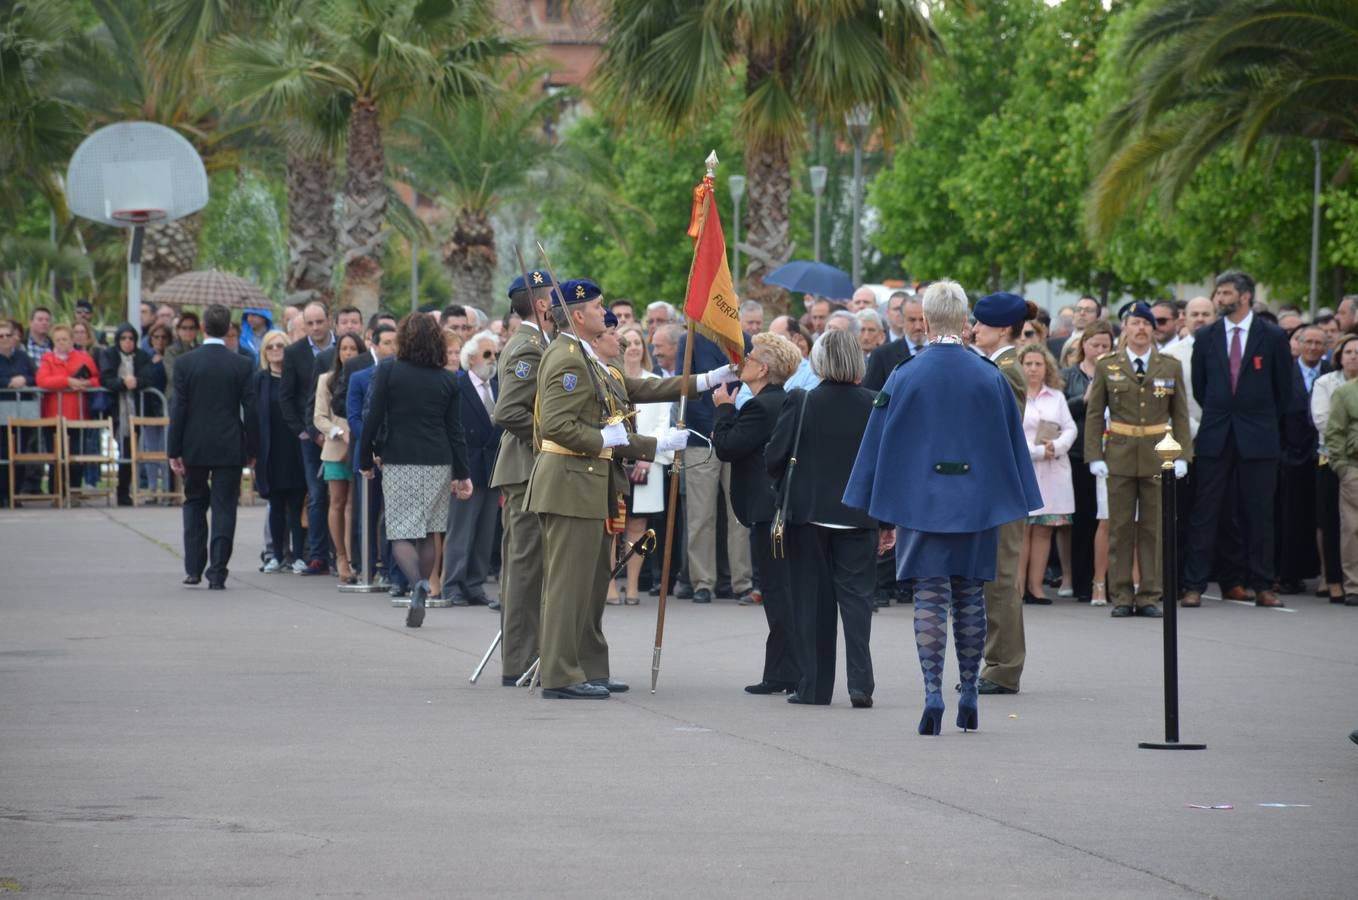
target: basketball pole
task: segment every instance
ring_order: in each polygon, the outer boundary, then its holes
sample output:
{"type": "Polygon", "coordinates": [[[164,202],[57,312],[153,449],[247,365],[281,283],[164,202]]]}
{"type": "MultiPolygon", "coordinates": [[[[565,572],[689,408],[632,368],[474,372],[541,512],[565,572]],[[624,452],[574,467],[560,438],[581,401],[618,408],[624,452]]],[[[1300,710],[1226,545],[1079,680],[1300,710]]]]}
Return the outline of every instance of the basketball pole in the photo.
{"type": "Polygon", "coordinates": [[[144,226],[139,224],[131,226],[131,238],[128,251],[127,294],[127,322],[141,324],[140,313],[142,274],[142,249],[144,238],[144,226]]]}

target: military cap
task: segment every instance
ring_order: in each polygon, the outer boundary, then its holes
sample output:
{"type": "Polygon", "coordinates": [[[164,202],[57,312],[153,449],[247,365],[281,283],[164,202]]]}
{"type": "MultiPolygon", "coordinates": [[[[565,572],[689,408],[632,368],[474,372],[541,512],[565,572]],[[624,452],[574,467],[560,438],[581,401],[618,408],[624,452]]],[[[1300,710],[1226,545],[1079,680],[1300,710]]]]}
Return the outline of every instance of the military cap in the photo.
{"type": "Polygon", "coordinates": [[[602,290],[593,282],[587,279],[573,279],[562,283],[560,291],[561,296],[554,297],[553,305],[559,305],[564,297],[565,304],[570,305],[588,302],[602,295],[602,290]]]}
{"type": "Polygon", "coordinates": [[[1136,301],[1128,305],[1130,306],[1121,317],[1124,320],[1131,317],[1142,318],[1154,326],[1156,322],[1150,305],[1143,301],[1136,301]]]}
{"type": "Polygon", "coordinates": [[[978,322],[995,327],[1009,327],[1024,321],[1027,317],[1027,305],[1025,299],[1013,293],[999,292],[983,296],[975,305],[973,315],[978,322]]]}
{"type": "Polygon", "coordinates": [[[616,328],[618,324],[618,320],[615,314],[611,311],[605,309],[604,318],[604,324],[605,328],[616,328]]]}
{"type": "Polygon", "coordinates": [[[549,273],[541,270],[532,270],[523,275],[516,276],[510,284],[507,295],[512,299],[514,294],[525,289],[530,285],[534,288],[550,286],[554,283],[549,273]]]}

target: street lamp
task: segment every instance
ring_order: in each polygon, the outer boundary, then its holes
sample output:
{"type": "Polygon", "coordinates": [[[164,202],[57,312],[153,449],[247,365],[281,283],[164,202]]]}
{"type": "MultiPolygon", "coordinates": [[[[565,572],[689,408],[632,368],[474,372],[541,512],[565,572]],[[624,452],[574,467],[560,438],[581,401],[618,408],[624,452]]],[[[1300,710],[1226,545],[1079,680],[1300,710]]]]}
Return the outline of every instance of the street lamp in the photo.
{"type": "Polygon", "coordinates": [[[1322,184],[1322,149],[1320,140],[1313,140],[1314,165],[1312,223],[1309,280],[1309,303],[1310,321],[1314,322],[1318,311],[1318,269],[1321,219],[1320,203],[1322,184]]]}
{"type": "Polygon", "coordinates": [[[738,245],[740,240],[740,227],[741,217],[740,206],[746,185],[746,177],[739,175],[728,176],[728,188],[733,202],[734,212],[734,239],[732,245],[732,271],[733,281],[737,294],[740,295],[740,262],[738,245]]]}
{"type": "Polygon", "coordinates": [[[815,200],[814,211],[814,258],[816,262],[821,262],[821,208],[822,198],[828,177],[828,170],[826,166],[820,165],[814,165],[809,167],[810,182],[815,200]]]}
{"type": "Polygon", "coordinates": [[[861,244],[863,188],[862,158],[863,148],[870,126],[872,114],[868,106],[860,104],[845,114],[845,123],[854,147],[852,247],[852,279],[856,288],[862,282],[861,244]]]}

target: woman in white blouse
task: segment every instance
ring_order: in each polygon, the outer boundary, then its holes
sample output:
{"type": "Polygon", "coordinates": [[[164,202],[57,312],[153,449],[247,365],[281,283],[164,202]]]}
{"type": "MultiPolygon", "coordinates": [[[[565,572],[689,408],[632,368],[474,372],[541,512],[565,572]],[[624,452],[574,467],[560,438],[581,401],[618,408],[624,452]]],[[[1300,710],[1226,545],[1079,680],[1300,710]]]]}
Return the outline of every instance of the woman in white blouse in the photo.
{"type": "Polygon", "coordinates": [[[1343,603],[1344,599],[1340,544],[1339,482],[1327,463],[1328,452],[1324,444],[1325,430],[1328,424],[1333,392],[1352,378],[1358,378],[1358,336],[1343,335],[1333,349],[1333,357],[1340,367],[1315,379],[1311,395],[1311,417],[1320,436],[1319,458],[1323,461],[1317,470],[1317,513],[1324,570],[1323,575],[1331,603],[1343,603]]]}
{"type": "MultiPolygon", "coordinates": [[[[628,542],[635,542],[646,532],[650,515],[665,512],[665,501],[663,467],[673,461],[673,453],[657,450],[654,462],[636,461],[631,471],[632,491],[629,501],[625,537],[628,542]]],[[[623,326],[619,331],[624,373],[630,378],[656,378],[644,333],[638,323],[623,326]]],[[[637,404],[636,428],[638,433],[658,437],[670,427],[671,402],[637,404]]],[[[627,566],[623,602],[630,606],[640,603],[638,581],[644,559],[639,553],[630,559],[627,566]]],[[[616,590],[610,584],[610,593],[616,590]]]]}
{"type": "MultiPolygon", "coordinates": [[[[1050,553],[1053,529],[1071,524],[1075,506],[1069,451],[1077,436],[1077,426],[1070,413],[1063,391],[1064,381],[1049,350],[1042,344],[1033,343],[1022,347],[1018,356],[1027,380],[1027,399],[1024,416],[1024,429],[1043,503],[1043,507],[1030,513],[1020,560],[1020,572],[1026,573],[1024,603],[1046,605],[1053,602],[1045,596],[1043,581],[1050,553]]],[[[1062,585],[1070,585],[1070,572],[1063,572],[1062,585]]]]}

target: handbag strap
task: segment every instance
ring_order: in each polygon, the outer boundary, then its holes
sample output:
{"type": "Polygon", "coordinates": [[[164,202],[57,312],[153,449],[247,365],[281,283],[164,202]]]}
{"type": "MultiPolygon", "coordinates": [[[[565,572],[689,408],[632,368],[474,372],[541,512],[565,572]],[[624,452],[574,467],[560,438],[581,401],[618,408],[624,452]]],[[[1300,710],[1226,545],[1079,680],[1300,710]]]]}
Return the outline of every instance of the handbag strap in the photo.
{"type": "Polygon", "coordinates": [[[785,513],[790,490],[790,485],[798,454],[803,425],[803,419],[810,391],[802,390],[801,402],[799,406],[796,422],[796,431],[792,451],[787,469],[784,478],[782,497],[779,506],[781,512],[785,513]]]}

